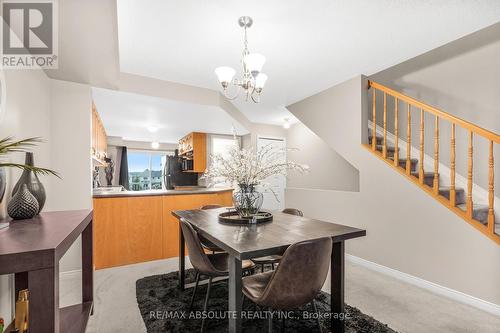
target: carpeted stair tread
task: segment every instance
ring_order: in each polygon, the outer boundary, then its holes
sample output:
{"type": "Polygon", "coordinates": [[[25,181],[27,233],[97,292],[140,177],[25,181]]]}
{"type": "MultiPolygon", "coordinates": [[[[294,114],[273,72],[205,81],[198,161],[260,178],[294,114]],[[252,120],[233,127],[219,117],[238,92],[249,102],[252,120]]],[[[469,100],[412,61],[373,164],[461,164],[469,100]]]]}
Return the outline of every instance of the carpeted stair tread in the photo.
{"type": "MultiPolygon", "coordinates": [[[[466,201],[466,194],[464,189],[456,186],[455,191],[455,204],[458,205],[464,204],[466,201]]],[[[439,189],[439,194],[449,200],[450,198],[451,187],[449,186],[440,186],[439,189]]]]}
{"type": "MultiPolygon", "coordinates": [[[[376,139],[376,141],[377,145],[381,145],[383,142],[383,138],[382,136],[378,136],[377,134],[376,139]]],[[[371,145],[372,141],[372,137],[373,138],[371,134],[369,134],[369,142],[371,145]]]]}
{"type": "MultiPolygon", "coordinates": [[[[393,146],[387,146],[387,152],[395,152],[395,147],[393,146]]],[[[376,145],[376,150],[381,151],[383,150],[383,145],[376,145]]],[[[400,151],[400,147],[398,147],[398,151],[400,151]]]]}
{"type": "MultiPolygon", "coordinates": [[[[487,225],[488,219],[488,209],[489,209],[487,205],[479,204],[473,204],[473,219],[474,219],[480,222],[485,225],[487,225]]],[[[466,211],[466,205],[465,203],[463,204],[457,205],[457,207],[464,211],[466,211]]]]}
{"type": "MultiPolygon", "coordinates": [[[[411,164],[411,171],[413,172],[417,170],[418,160],[418,159],[413,158],[410,160],[411,164]]],[[[399,159],[399,167],[406,169],[406,159],[399,159]]],[[[387,157],[391,160],[394,160],[394,157],[392,156],[387,157]]]]}
{"type": "MultiPolygon", "coordinates": [[[[387,146],[387,157],[393,157],[395,153],[395,147],[391,146],[387,146]]],[[[377,151],[382,152],[383,152],[383,145],[377,145],[376,148],[377,151]]],[[[400,151],[400,149],[398,146],[398,151],[400,151]]]]}
{"type": "MultiPolygon", "coordinates": [[[[433,172],[424,172],[424,184],[428,185],[429,186],[433,186],[434,174],[433,172]]],[[[411,172],[411,175],[414,177],[418,179],[419,177],[419,172],[417,171],[413,172],[411,172]]]]}

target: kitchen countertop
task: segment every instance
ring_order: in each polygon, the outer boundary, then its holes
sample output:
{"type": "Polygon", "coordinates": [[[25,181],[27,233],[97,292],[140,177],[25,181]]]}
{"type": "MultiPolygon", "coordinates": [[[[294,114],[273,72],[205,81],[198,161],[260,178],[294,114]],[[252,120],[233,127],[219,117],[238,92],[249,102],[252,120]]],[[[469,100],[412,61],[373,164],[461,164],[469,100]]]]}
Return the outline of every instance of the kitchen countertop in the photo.
{"type": "Polygon", "coordinates": [[[186,189],[178,190],[180,189],[168,190],[156,190],[134,191],[108,192],[96,193],[93,194],[93,198],[103,198],[126,197],[131,197],[154,196],[182,195],[201,194],[206,194],[223,192],[228,191],[233,191],[233,188],[198,188],[194,189],[186,189]]]}

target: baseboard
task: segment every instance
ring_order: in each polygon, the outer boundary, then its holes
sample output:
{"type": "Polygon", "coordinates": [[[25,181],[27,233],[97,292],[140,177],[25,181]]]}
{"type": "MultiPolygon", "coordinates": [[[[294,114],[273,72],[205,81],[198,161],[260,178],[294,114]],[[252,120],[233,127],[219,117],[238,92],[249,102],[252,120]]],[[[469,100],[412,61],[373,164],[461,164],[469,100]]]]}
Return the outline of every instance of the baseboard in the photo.
{"type": "Polygon", "coordinates": [[[346,260],[372,270],[416,286],[434,293],[451,299],[459,302],[479,309],[500,317],[500,305],[495,304],[478,298],[431,282],[408,274],[367,260],[348,254],[346,254],[346,260]]]}

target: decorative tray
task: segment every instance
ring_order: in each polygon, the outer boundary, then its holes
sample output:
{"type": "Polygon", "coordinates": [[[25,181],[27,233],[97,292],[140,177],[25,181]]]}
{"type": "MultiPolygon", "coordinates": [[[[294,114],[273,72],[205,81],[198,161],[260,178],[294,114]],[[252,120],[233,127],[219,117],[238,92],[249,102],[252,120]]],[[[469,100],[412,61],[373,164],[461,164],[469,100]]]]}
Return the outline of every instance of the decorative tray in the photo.
{"type": "Polygon", "coordinates": [[[270,212],[260,211],[252,217],[240,217],[236,211],[230,211],[224,212],[219,214],[218,218],[220,223],[235,225],[248,225],[265,223],[273,221],[273,216],[270,212]]]}

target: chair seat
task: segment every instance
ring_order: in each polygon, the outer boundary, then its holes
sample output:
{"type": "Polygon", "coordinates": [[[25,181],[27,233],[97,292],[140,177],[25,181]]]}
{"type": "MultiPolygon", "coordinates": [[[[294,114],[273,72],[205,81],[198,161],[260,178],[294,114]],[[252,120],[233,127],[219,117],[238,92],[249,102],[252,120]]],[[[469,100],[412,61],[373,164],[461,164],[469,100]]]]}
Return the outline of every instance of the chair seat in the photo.
{"type": "Polygon", "coordinates": [[[267,272],[261,273],[248,276],[243,278],[242,285],[242,290],[245,295],[255,303],[259,304],[258,300],[261,299],[263,293],[265,289],[272,277],[275,271],[269,271],[267,272]]]}
{"type": "Polygon", "coordinates": [[[282,256],[280,255],[270,255],[268,256],[256,258],[251,259],[254,263],[258,265],[267,264],[273,264],[277,263],[281,260],[282,256]]]}
{"type": "MultiPolygon", "coordinates": [[[[218,271],[223,272],[228,273],[228,254],[226,253],[217,253],[215,254],[207,254],[208,257],[212,264],[218,271]]],[[[250,260],[243,260],[242,263],[242,269],[244,270],[248,270],[254,268],[255,268],[255,264],[250,260]]]]}
{"type": "Polygon", "coordinates": [[[204,237],[200,235],[198,235],[198,236],[203,247],[211,251],[216,252],[225,252],[224,250],[219,247],[209,240],[204,237]]]}

